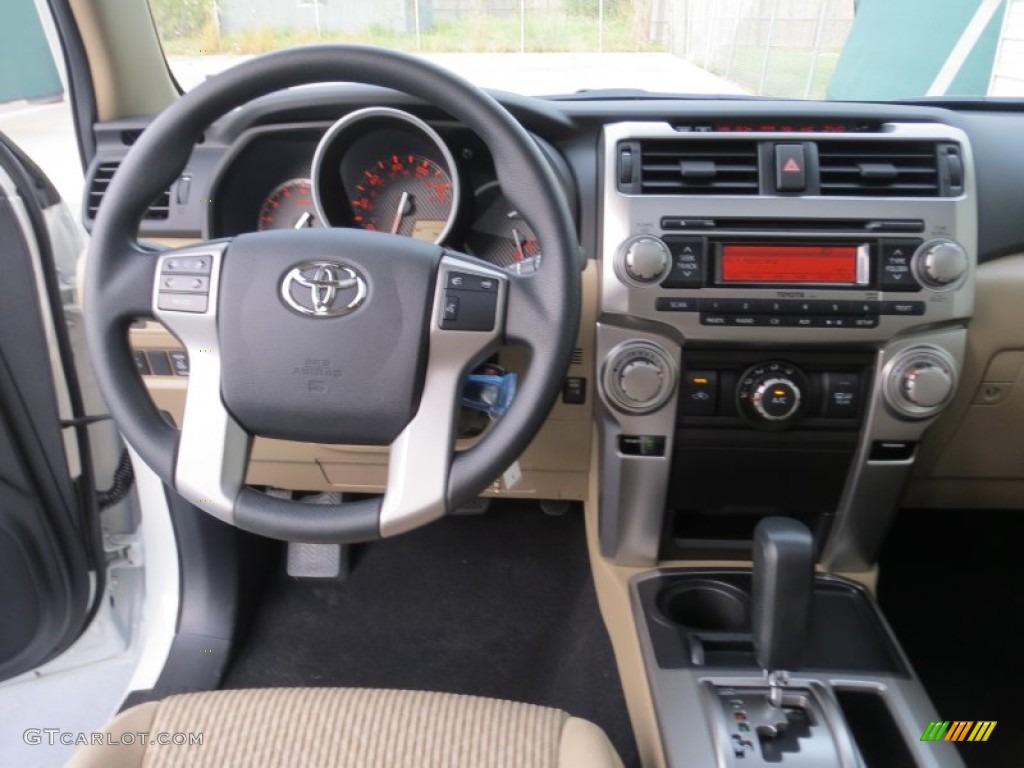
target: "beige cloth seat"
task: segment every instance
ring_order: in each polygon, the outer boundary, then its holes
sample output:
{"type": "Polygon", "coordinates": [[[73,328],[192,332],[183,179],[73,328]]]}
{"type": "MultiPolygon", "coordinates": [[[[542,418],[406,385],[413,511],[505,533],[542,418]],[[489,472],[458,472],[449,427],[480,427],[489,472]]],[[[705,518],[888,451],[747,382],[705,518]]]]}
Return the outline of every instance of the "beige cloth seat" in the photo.
{"type": "Polygon", "coordinates": [[[254,768],[261,766],[392,768],[620,768],[622,763],[604,732],[593,724],[556,709],[473,696],[396,690],[319,688],[286,688],[220,691],[180,695],[136,706],[121,713],[105,727],[103,742],[80,749],[69,764],[69,768],[254,768]],[[202,744],[187,744],[189,734],[201,734],[202,744]]]}

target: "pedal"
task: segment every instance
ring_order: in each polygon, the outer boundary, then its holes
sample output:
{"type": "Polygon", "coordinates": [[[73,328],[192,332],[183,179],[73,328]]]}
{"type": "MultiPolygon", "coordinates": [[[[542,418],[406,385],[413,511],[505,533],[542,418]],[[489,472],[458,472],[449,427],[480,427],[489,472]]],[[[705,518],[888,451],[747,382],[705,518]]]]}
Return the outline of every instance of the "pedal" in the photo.
{"type": "Polygon", "coordinates": [[[287,574],[293,578],[316,579],[336,579],[341,576],[343,572],[342,565],[343,559],[347,561],[347,557],[343,557],[343,546],[339,544],[315,544],[290,542],[288,546],[287,563],[287,574]]]}

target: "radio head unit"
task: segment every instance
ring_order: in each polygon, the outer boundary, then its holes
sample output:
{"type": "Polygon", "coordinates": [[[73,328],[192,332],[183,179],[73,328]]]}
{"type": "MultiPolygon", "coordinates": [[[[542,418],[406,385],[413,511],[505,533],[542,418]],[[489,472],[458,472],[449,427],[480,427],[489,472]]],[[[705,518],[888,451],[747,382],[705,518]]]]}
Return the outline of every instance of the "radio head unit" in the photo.
{"type": "Polygon", "coordinates": [[[760,134],[756,137],[716,134],[681,134],[665,123],[619,123],[604,128],[602,312],[671,325],[688,339],[761,343],[843,343],[882,342],[913,327],[967,319],[972,314],[977,242],[977,216],[973,196],[973,163],[966,135],[954,127],[936,124],[888,124],[875,134],[760,134]],[[809,177],[804,189],[793,191],[778,189],[771,168],[799,141],[809,177]],[[689,157],[700,157],[705,170],[699,178],[687,173],[689,157]],[[900,165],[910,146],[914,150],[913,170],[900,165]],[[669,180],[673,162],[677,163],[679,181],[669,180]],[[833,157],[841,157],[848,167],[832,167],[833,157]]]}

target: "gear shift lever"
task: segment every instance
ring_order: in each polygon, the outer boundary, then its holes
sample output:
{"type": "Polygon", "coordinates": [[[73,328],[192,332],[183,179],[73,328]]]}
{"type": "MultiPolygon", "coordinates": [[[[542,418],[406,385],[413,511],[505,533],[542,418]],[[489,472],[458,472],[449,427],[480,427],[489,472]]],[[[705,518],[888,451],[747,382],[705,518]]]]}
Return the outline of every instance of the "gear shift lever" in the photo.
{"type": "Polygon", "coordinates": [[[756,660],[768,676],[770,704],[778,708],[782,702],[783,688],[788,680],[788,672],[797,669],[802,662],[809,633],[814,561],[812,534],[806,526],[791,518],[769,517],[761,520],[754,530],[753,564],[752,622],[756,660]]]}

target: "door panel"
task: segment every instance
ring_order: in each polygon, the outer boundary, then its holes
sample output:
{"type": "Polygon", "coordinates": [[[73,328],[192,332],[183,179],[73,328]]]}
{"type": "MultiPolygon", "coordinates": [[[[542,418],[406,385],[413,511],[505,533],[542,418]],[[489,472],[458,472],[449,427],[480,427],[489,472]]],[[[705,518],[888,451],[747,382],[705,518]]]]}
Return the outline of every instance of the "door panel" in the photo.
{"type": "Polygon", "coordinates": [[[85,470],[77,479],[70,476],[57,395],[58,380],[78,394],[57,289],[49,240],[40,203],[54,198],[51,185],[12,151],[4,137],[0,136],[0,323],[0,586],[0,680],[35,668],[63,651],[81,634],[90,612],[90,575],[95,507],[87,443],[80,445],[79,458],[85,470]],[[51,352],[59,352],[60,371],[51,366],[51,352]]]}

